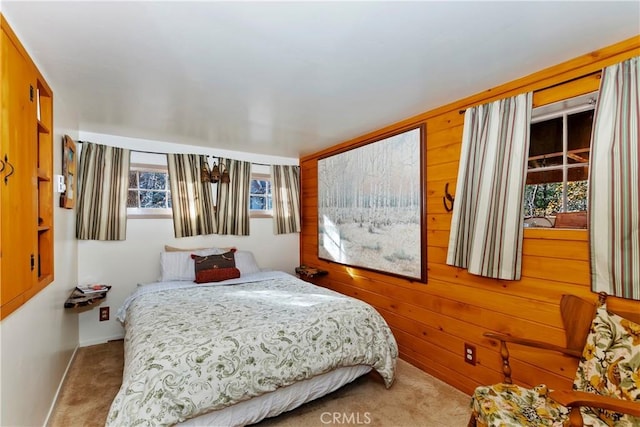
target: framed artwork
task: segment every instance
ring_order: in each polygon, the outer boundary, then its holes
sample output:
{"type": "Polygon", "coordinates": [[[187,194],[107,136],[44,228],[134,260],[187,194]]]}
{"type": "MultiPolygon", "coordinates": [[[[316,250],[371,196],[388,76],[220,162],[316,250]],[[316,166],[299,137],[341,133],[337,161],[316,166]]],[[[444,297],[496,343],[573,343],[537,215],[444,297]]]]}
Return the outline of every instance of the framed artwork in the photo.
{"type": "Polygon", "coordinates": [[[76,145],[72,138],[67,135],[63,136],[62,170],[62,174],[64,178],[65,190],[60,196],[60,206],[69,209],[73,209],[75,202],[76,192],[77,164],[76,145]]]}
{"type": "Polygon", "coordinates": [[[318,159],[318,257],[335,263],[366,269],[425,283],[427,279],[426,256],[426,219],[424,173],[424,126],[419,126],[403,130],[376,140],[366,141],[356,147],[318,159]]]}

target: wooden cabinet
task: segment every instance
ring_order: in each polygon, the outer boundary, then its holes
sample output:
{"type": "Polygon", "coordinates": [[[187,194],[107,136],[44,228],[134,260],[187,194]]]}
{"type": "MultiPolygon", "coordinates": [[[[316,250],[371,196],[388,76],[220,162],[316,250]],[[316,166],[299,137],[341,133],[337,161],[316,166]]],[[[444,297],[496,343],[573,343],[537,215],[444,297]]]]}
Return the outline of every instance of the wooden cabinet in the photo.
{"type": "Polygon", "coordinates": [[[0,124],[0,295],[0,319],[4,318],[53,281],[53,221],[52,146],[53,104],[52,91],[7,23],[1,15],[1,102],[2,112],[0,124]]]}

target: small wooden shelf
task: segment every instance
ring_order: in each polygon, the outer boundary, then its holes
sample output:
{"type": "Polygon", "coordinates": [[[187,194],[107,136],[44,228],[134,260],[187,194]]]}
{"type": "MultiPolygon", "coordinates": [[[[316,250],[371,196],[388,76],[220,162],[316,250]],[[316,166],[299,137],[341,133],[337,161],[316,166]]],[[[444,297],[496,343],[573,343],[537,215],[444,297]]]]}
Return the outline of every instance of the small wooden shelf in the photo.
{"type": "Polygon", "coordinates": [[[44,170],[40,168],[38,168],[37,171],[37,176],[39,181],[50,181],[51,179],[47,172],[44,170]]]}
{"type": "Polygon", "coordinates": [[[295,268],[296,275],[300,278],[310,278],[327,275],[328,271],[308,266],[302,265],[295,268]]]}
{"type": "Polygon", "coordinates": [[[108,285],[108,289],[104,291],[95,293],[87,294],[81,292],[75,288],[65,302],[64,305],[65,308],[72,308],[89,306],[106,298],[107,294],[111,287],[108,285]]]}
{"type": "Polygon", "coordinates": [[[41,121],[39,120],[37,121],[38,127],[38,131],[42,133],[49,134],[50,132],[49,128],[41,121]]]}

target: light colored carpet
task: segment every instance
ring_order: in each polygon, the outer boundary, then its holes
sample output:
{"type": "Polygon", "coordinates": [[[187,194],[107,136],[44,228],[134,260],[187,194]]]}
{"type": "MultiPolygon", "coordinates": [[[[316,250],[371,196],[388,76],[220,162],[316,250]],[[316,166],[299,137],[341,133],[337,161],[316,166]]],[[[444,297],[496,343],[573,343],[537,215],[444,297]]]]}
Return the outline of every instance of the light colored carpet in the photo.
{"type": "MultiPolygon", "coordinates": [[[[399,360],[395,384],[388,391],[377,374],[371,373],[360,378],[329,395],[274,418],[263,421],[256,426],[263,427],[279,426],[286,427],[325,427],[331,425],[350,426],[433,427],[437,426],[466,427],[470,412],[469,407],[470,397],[404,361],[399,360]]],[[[49,423],[49,427],[103,426],[111,403],[121,384],[123,364],[123,341],[115,341],[79,349],[70,370],[49,423]]]]}

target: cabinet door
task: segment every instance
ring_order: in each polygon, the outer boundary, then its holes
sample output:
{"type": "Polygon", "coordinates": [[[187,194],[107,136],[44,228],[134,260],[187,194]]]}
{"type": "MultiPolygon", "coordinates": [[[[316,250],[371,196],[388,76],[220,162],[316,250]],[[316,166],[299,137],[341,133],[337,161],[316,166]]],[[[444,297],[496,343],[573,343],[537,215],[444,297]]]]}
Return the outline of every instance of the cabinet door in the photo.
{"type": "Polygon", "coordinates": [[[19,297],[34,285],[37,273],[37,263],[36,254],[37,234],[33,232],[37,226],[37,197],[34,189],[37,185],[35,148],[36,120],[35,98],[35,75],[29,60],[24,57],[8,35],[2,30],[2,121],[1,125],[2,139],[0,155],[5,167],[0,175],[1,197],[2,206],[0,215],[1,235],[0,257],[1,269],[1,302],[3,306],[19,297]]]}

